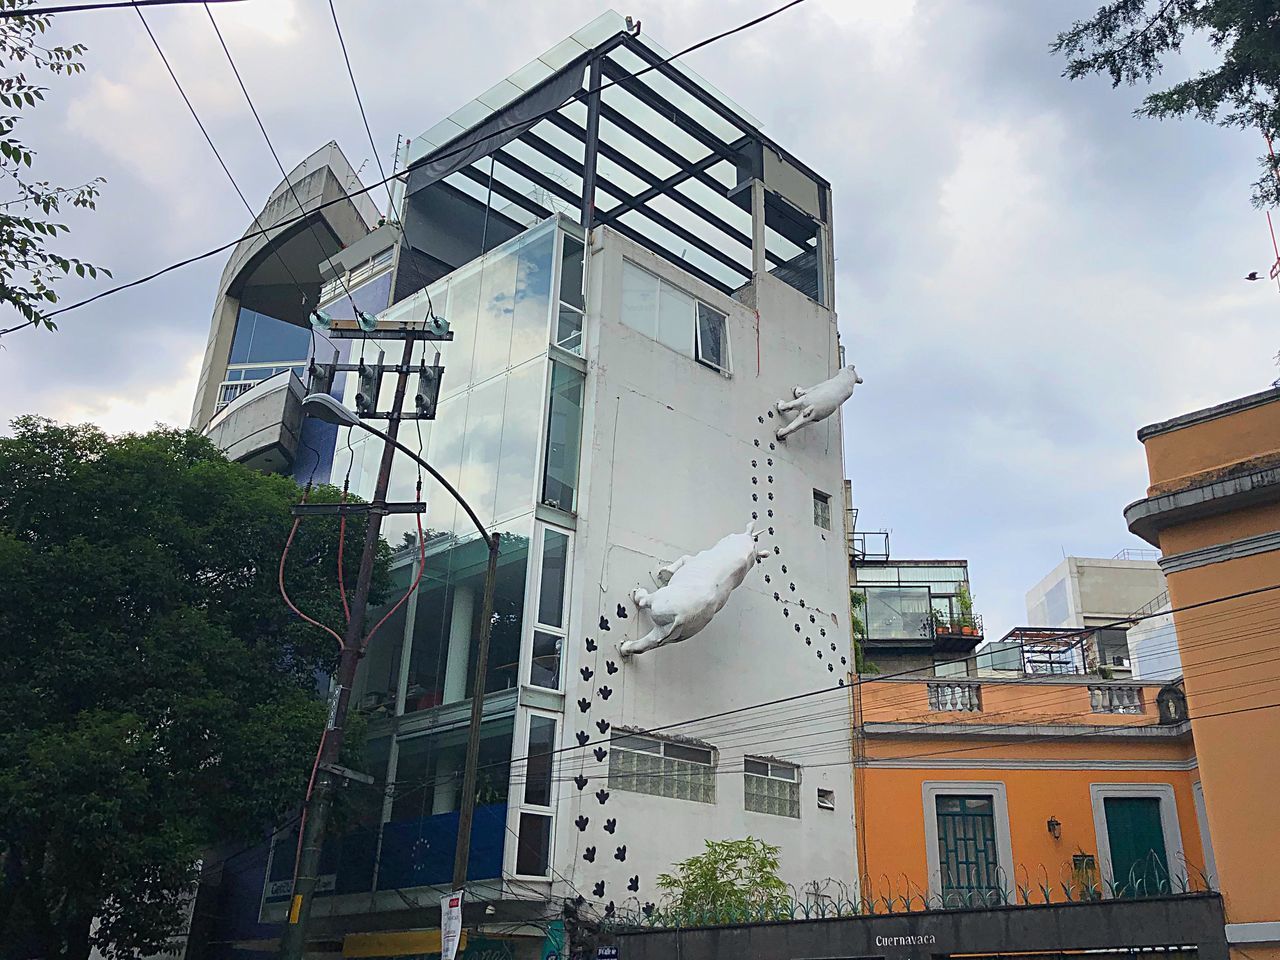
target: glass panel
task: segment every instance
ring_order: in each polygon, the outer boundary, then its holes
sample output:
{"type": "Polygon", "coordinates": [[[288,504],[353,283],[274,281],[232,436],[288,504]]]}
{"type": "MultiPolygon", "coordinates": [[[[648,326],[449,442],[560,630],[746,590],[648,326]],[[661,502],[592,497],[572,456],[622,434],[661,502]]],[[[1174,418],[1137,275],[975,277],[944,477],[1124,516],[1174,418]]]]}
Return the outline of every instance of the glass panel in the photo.
{"type": "Polygon", "coordinates": [[[831,529],[830,505],[830,499],[828,495],[815,490],[813,494],[813,513],[815,525],[825,529],[831,529]]]}
{"type": "Polygon", "coordinates": [[[513,294],[513,318],[509,364],[513,367],[545,352],[551,301],[552,264],[555,235],[553,231],[547,230],[534,237],[519,248],[518,265],[513,294]]]}
{"type": "Polygon", "coordinates": [[[922,640],[931,637],[930,618],[930,595],[927,587],[896,587],[868,586],[865,591],[867,598],[865,613],[868,639],[905,639],[922,640]]]}
{"type": "Polygon", "coordinates": [[[691,296],[664,282],[660,284],[658,307],[658,340],[665,345],[689,357],[694,356],[694,329],[695,301],[691,296]]]}
{"type": "Polygon", "coordinates": [[[566,511],[574,510],[579,460],[580,436],[584,386],[584,374],[560,364],[553,364],[543,501],[566,511]]]}
{"type": "MultiPolygon", "coordinates": [[[[359,664],[352,688],[351,701],[355,708],[370,718],[394,715],[399,678],[402,644],[404,639],[408,604],[404,603],[382,626],[371,640],[359,664]]],[[[393,565],[386,602],[368,612],[366,623],[370,626],[379,622],[389,609],[402,599],[415,573],[415,563],[402,561],[393,565]]]]}
{"type": "Polygon", "coordinates": [[[556,530],[545,529],[541,567],[541,585],[537,623],[563,628],[563,609],[567,568],[568,536],[556,530]]]}
{"type": "Polygon", "coordinates": [[[568,234],[564,234],[559,298],[561,302],[574,306],[580,309],[585,309],[583,284],[584,274],[584,245],[578,238],[568,234]]]}
{"type": "Polygon", "coordinates": [[[713,756],[711,750],[672,743],[665,743],[664,752],[667,757],[707,765],[711,765],[713,756]]]}
{"type": "MultiPolygon", "coordinates": [[[[387,309],[390,299],[392,284],[392,273],[387,271],[356,286],[349,286],[350,297],[339,284],[330,302],[321,306],[332,319],[355,320],[355,312],[351,306],[354,300],[356,309],[375,315],[387,309]]],[[[438,313],[443,309],[444,304],[438,301],[433,304],[438,313]]],[[[435,297],[434,289],[431,294],[435,297]]]]}
{"type": "Polygon", "coordinates": [[[500,255],[485,261],[481,273],[480,295],[476,326],[475,356],[472,380],[476,383],[495,375],[507,367],[511,352],[512,329],[514,310],[514,292],[517,285],[518,257],[513,255],[500,255]]]}
{"type": "Polygon", "coordinates": [[[529,544],[529,535],[505,532],[502,538],[495,589],[494,621],[491,630],[490,652],[485,687],[486,693],[514,688],[519,683],[519,666],[529,544]]]}
{"type": "Polygon", "coordinates": [[[623,323],[640,333],[657,340],[659,282],[658,278],[628,261],[623,262],[622,305],[621,319],[623,323]]]}
{"type": "Polygon", "coordinates": [[[573,308],[562,305],[559,309],[555,338],[555,343],[562,348],[580,356],[582,355],[582,337],[583,315],[573,308]]]}
{"type": "Polygon", "coordinates": [[[763,776],[767,776],[769,772],[769,764],[763,761],[753,760],[749,758],[744,758],[744,772],[763,776]]]}
{"type": "Polygon", "coordinates": [[[556,722],[553,718],[531,714],[529,731],[526,770],[525,803],[540,806],[550,806],[552,795],[552,763],[555,746],[556,722]]]}
{"type": "Polygon", "coordinates": [[[549,689],[560,689],[560,669],[563,637],[536,630],[533,635],[533,648],[530,681],[532,685],[549,689]]]}
{"type": "Polygon", "coordinates": [[[697,306],[698,324],[698,350],[697,359],[718,369],[727,372],[729,368],[727,344],[725,342],[725,315],[715,310],[704,303],[698,302],[697,306]]]}
{"type": "MultiPolygon", "coordinates": [[[[484,523],[491,521],[495,513],[499,475],[499,456],[504,433],[503,415],[508,379],[503,377],[488,381],[470,391],[467,410],[462,463],[457,487],[462,496],[472,507],[484,523]]],[[[467,521],[459,519],[459,524],[467,521]]]]}
{"type": "Polygon", "coordinates": [[[549,861],[551,820],[549,816],[521,812],[518,836],[518,848],[516,864],[516,873],[525,876],[545,876],[548,871],[549,861]]]}
{"type": "Polygon", "coordinates": [[[501,452],[498,466],[497,489],[494,517],[503,518],[532,509],[536,491],[536,463],[545,384],[545,361],[535,360],[514,369],[508,376],[501,436],[501,452]]]}
{"type": "Polygon", "coordinates": [[[303,360],[307,357],[310,347],[311,333],[309,328],[288,323],[243,307],[239,311],[228,363],[240,363],[303,360]]]}

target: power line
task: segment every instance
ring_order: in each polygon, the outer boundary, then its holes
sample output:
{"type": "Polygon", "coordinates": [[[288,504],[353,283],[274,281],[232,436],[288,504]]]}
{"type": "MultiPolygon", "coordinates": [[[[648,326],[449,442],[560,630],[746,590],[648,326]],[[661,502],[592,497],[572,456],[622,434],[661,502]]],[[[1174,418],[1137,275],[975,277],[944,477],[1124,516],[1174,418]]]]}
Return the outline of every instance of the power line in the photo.
{"type": "MultiPolygon", "coordinates": [[[[635,72],[573,95],[556,107],[530,118],[492,131],[485,139],[491,139],[511,131],[531,127],[539,121],[555,114],[569,104],[659,68],[694,50],[763,22],[805,0],[792,0],[787,4],[744,24],[690,46],[679,52],[635,72]]],[[[266,231],[250,232],[202,253],[185,258],[132,281],[117,285],[48,313],[49,318],[86,306],[101,299],[144,284],[171,272],[221,253],[252,237],[265,235],[266,231]]],[[[359,195],[368,193],[408,174],[408,170],[391,174],[370,185],[354,191],[345,191],[344,196],[319,203],[308,212],[277,224],[274,230],[281,230],[305,219],[311,214],[359,195]]],[[[436,160],[444,159],[469,150],[472,144],[462,144],[455,148],[436,152],[431,156],[436,160]]],[[[30,320],[0,331],[0,336],[35,325],[38,321],[30,320]]]]}
{"type": "Polygon", "coordinates": [[[333,23],[342,52],[355,97],[372,152],[387,193],[388,201],[388,216],[394,216],[394,201],[387,174],[380,158],[358,87],[339,22],[333,0],[328,0],[333,23]]]}
{"type": "Polygon", "coordinates": [[[5,19],[73,12],[82,12],[106,9],[151,6],[167,6],[186,5],[204,2],[222,3],[241,2],[241,0],[112,0],[112,2],[93,4],[70,4],[0,10],[0,19],[5,19]]]}

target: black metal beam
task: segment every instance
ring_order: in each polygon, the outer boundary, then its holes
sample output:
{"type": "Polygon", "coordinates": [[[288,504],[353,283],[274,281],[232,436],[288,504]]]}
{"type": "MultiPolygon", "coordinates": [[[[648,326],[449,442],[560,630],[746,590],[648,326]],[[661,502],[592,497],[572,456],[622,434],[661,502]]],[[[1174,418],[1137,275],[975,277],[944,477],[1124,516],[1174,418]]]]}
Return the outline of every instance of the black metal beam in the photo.
{"type": "MultiPolygon", "coordinates": [[[[662,141],[654,137],[638,124],[608,104],[602,103],[601,116],[677,167],[684,168],[692,161],[662,141]]],[[[724,184],[704,171],[698,174],[695,178],[718,195],[727,198],[730,191],[724,184]]]]}
{"type": "Polygon", "coordinates": [[[588,76],[587,121],[584,158],[583,187],[581,203],[580,225],[589,230],[595,216],[595,198],[597,175],[597,161],[599,141],[600,96],[602,55],[597,55],[591,61],[588,76]]]}
{"type": "MultiPolygon", "coordinates": [[[[750,267],[740,264],[718,247],[657,211],[645,207],[636,211],[723,265],[749,278],[751,274],[750,267]]],[[[532,132],[526,132],[518,139],[537,150],[549,159],[577,175],[583,176],[583,166],[573,158],[532,132]]],[[[622,205],[630,209],[637,208],[629,194],[603,176],[597,175],[597,184],[607,192],[619,198],[622,205]]],[[[712,224],[722,230],[726,225],[722,223],[712,224]]],[[[508,155],[503,154],[504,163],[508,155]]]]}
{"type": "Polygon", "coordinates": [[[658,245],[640,231],[618,220],[609,227],[614,230],[676,265],[704,282],[730,296],[736,288],[727,284],[701,269],[673,255],[671,251],[658,245]]]}
{"type": "MultiPolygon", "coordinates": [[[[541,220],[553,216],[553,211],[547,209],[495,177],[492,182],[493,192],[529,212],[541,220]]],[[[477,170],[472,166],[468,166],[456,171],[474,182],[487,187],[490,181],[487,175],[477,170]]]]}

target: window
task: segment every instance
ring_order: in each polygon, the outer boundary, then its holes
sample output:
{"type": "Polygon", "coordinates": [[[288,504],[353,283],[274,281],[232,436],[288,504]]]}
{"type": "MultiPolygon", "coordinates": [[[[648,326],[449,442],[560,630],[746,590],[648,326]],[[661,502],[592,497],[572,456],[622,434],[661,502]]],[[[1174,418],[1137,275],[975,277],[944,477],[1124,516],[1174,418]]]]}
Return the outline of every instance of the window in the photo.
{"type": "Polygon", "coordinates": [[[563,349],[580,356],[583,348],[582,335],[585,305],[584,284],[584,242],[576,237],[563,232],[560,276],[559,303],[554,342],[563,349]]]}
{"type": "Polygon", "coordinates": [[[931,604],[929,587],[911,587],[865,586],[866,601],[864,618],[868,639],[874,640],[891,639],[905,639],[920,640],[932,637],[931,604]]]}
{"type": "Polygon", "coordinates": [[[629,261],[623,260],[623,274],[621,320],[624,324],[678,352],[727,375],[731,369],[728,343],[726,314],[629,261]]]}
{"type": "Polygon", "coordinates": [[[971,795],[940,795],[935,798],[937,826],[938,860],[941,885],[940,893],[944,906],[964,906],[999,903],[1001,890],[999,859],[996,842],[994,800],[990,795],[975,794],[971,795]]]}
{"type": "Polygon", "coordinates": [[[813,494],[813,514],[814,524],[822,529],[831,530],[830,495],[814,489],[813,494]]]}
{"type": "Polygon", "coordinates": [[[634,735],[623,734],[612,739],[610,753],[609,786],[614,789],[705,803],[715,803],[714,751],[710,748],[634,735]]]}
{"type": "Polygon", "coordinates": [[[726,325],[726,315],[699,301],[697,305],[697,349],[696,360],[723,373],[729,373],[726,325]]]}
{"type": "Polygon", "coordinates": [[[819,809],[830,811],[834,811],[836,807],[835,791],[831,789],[817,788],[817,805],[819,809]]]}
{"type": "Polygon", "coordinates": [[[747,811],[796,818],[800,818],[800,805],[798,767],[777,761],[744,758],[744,806],[747,811]]]}
{"type": "Polygon", "coordinates": [[[270,316],[242,307],[238,314],[228,361],[231,365],[272,363],[305,361],[310,350],[311,332],[309,328],[282,321],[270,316]]]}
{"type": "Polygon", "coordinates": [[[553,761],[556,745],[557,722],[553,717],[530,713],[525,772],[525,783],[517,837],[516,874],[528,876],[545,876],[549,873],[552,818],[550,811],[554,804],[553,775],[553,761]]]}
{"type": "Polygon", "coordinates": [[[556,690],[560,689],[561,660],[566,634],[565,606],[569,551],[569,535],[557,529],[545,526],[542,530],[542,546],[537,613],[533,639],[530,678],[530,685],[556,690]]]}
{"type": "Polygon", "coordinates": [[[1008,902],[1012,896],[1013,864],[1005,783],[998,781],[926,781],[923,785],[923,806],[927,862],[929,870],[929,895],[940,899],[944,908],[989,906],[1008,902]]]}
{"type": "Polygon", "coordinates": [[[563,364],[553,364],[543,496],[543,502],[569,512],[574,510],[579,460],[581,423],[585,377],[582,373],[563,364]]]}

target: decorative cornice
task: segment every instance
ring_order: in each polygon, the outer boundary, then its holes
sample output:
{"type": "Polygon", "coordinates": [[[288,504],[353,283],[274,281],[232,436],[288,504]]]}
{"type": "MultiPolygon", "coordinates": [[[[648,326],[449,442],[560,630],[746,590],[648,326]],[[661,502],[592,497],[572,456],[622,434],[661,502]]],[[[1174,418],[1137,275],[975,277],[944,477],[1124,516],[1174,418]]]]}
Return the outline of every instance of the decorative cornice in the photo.
{"type": "Polygon", "coordinates": [[[1024,738],[1030,737],[1060,739],[1082,738],[1103,739],[1175,739],[1190,734],[1190,723],[1185,721],[1173,724],[1116,725],[954,722],[921,723],[917,722],[869,722],[862,725],[861,731],[865,737],[901,737],[1024,738]]]}
{"type": "Polygon", "coordinates": [[[1280,499],[1280,467],[1270,467],[1215,482],[1139,500],[1126,507],[1124,513],[1129,530],[1154,546],[1159,547],[1159,533],[1167,527],[1240,509],[1244,507],[1280,499]]]}
{"type": "Polygon", "coordinates": [[[952,769],[1010,770],[1098,770],[1165,771],[1189,771],[1197,768],[1198,763],[1195,757],[1184,760],[1124,759],[1042,759],[1018,758],[867,758],[860,763],[862,767],[879,769],[952,769]]]}
{"type": "Polygon", "coordinates": [[[1216,563],[1243,558],[1280,549],[1280,531],[1278,531],[1189,551],[1162,558],[1158,562],[1165,574],[1176,573],[1216,563]]]}

